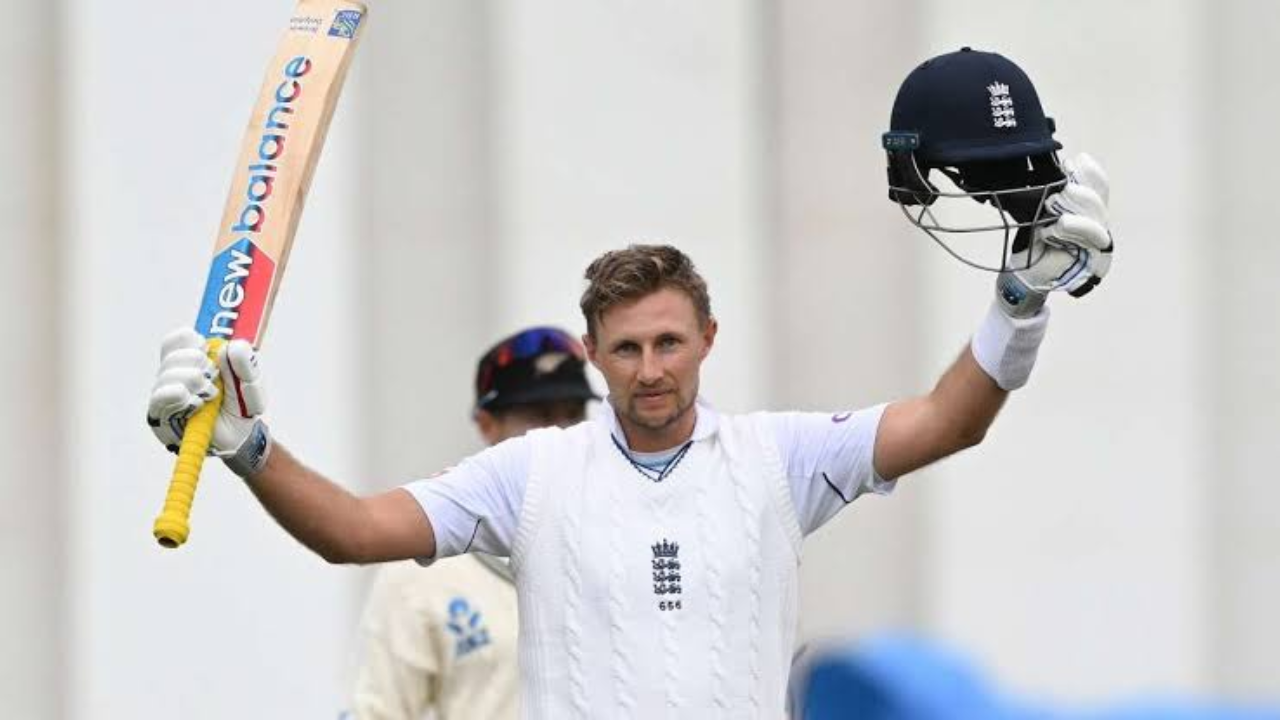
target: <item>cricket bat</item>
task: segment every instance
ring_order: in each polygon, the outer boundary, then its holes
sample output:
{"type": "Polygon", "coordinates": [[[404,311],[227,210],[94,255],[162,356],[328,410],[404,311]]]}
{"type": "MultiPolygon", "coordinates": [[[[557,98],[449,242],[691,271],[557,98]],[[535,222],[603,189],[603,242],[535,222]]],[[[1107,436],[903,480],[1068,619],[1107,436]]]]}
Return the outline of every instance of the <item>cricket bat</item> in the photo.
{"type": "MultiPolygon", "coordinates": [[[[367,11],[363,4],[349,0],[299,0],[267,73],[243,139],[230,192],[223,214],[195,327],[207,340],[207,352],[215,364],[222,344],[240,337],[260,347],[304,206],[304,202],[367,11]]],[[[204,404],[188,421],[162,511],[155,521],[152,534],[164,548],[179,548],[189,536],[189,514],[221,402],[221,380],[218,399],[204,404]]]]}

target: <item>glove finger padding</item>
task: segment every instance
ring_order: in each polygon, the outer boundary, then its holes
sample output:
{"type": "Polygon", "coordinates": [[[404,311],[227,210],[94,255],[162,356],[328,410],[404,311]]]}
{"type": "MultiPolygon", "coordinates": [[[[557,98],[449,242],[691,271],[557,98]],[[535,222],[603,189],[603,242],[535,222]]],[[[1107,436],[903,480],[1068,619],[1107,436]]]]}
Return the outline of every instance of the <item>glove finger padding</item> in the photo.
{"type": "Polygon", "coordinates": [[[1088,217],[1105,226],[1108,222],[1108,211],[1105,202],[1097,192],[1083,185],[1075,184],[1069,184],[1062,190],[1046,199],[1046,207],[1052,214],[1060,216],[1073,215],[1088,217]]]}
{"type": "Polygon", "coordinates": [[[205,338],[190,327],[183,327],[174,330],[167,334],[161,344],[161,364],[171,355],[180,350],[193,349],[203,352],[205,345],[205,338]]]}
{"type": "Polygon", "coordinates": [[[157,438],[167,449],[176,452],[189,417],[205,402],[193,394],[183,384],[165,384],[153,389],[150,399],[148,413],[148,424],[157,438]]]}
{"type": "Polygon", "coordinates": [[[1076,298],[1086,294],[1099,284],[1109,271],[1114,244],[1109,229],[1109,180],[1100,165],[1089,155],[1082,153],[1061,165],[1069,181],[1062,190],[1046,199],[1044,208],[1057,218],[1050,225],[1036,228],[1029,233],[1021,231],[1007,270],[996,280],[997,299],[1005,313],[1016,318],[1030,317],[1039,310],[1048,292],[1062,289],[1076,298]]]}
{"type": "Polygon", "coordinates": [[[148,404],[147,422],[156,436],[166,448],[175,451],[181,441],[188,419],[204,402],[217,397],[217,389],[213,382],[215,369],[203,351],[204,338],[190,328],[180,328],[171,332],[162,340],[160,365],[148,404]]]}
{"type": "Polygon", "coordinates": [[[1093,218],[1083,215],[1063,214],[1055,223],[1039,230],[1040,239],[1051,246],[1064,247],[1074,246],[1087,250],[1103,251],[1111,247],[1111,238],[1105,226],[1093,218]]]}
{"type": "MultiPolygon", "coordinates": [[[[1048,206],[1059,217],[1052,225],[1036,229],[1034,244],[1043,243],[1058,257],[1046,257],[1050,262],[1036,274],[1041,281],[1053,279],[1048,288],[1065,290],[1074,297],[1081,297],[1098,285],[1109,270],[1113,246],[1113,240],[1107,228],[1108,211],[1103,196],[1096,190],[1083,184],[1073,182],[1049,199],[1048,206]]],[[[1106,192],[1105,176],[1093,160],[1085,155],[1084,170],[1080,172],[1106,192]]]]}
{"type": "Polygon", "coordinates": [[[1067,176],[1070,184],[1077,184],[1089,188],[1099,197],[1104,205],[1109,205],[1109,180],[1107,175],[1100,165],[1091,155],[1082,152],[1074,157],[1063,162],[1063,171],[1067,176]]]}
{"type": "Polygon", "coordinates": [[[224,412],[234,413],[242,418],[253,418],[265,412],[266,396],[257,359],[257,355],[251,344],[244,340],[234,340],[225,346],[219,357],[219,363],[227,396],[224,412]]]}
{"type": "Polygon", "coordinates": [[[179,385],[192,395],[197,396],[204,401],[216,396],[217,390],[209,374],[201,368],[189,367],[162,368],[155,383],[155,388],[171,385],[179,385]]]}
{"type": "Polygon", "coordinates": [[[262,469],[270,452],[271,444],[269,432],[260,415],[265,411],[266,395],[255,351],[248,341],[234,339],[223,348],[218,359],[226,397],[214,429],[214,444],[217,449],[216,454],[226,462],[228,468],[241,477],[250,478],[262,469]]]}
{"type": "Polygon", "coordinates": [[[171,368],[186,368],[199,369],[211,378],[214,369],[212,364],[202,348],[180,348],[172,351],[162,357],[160,366],[162,371],[171,368]]]}
{"type": "Polygon", "coordinates": [[[168,334],[162,341],[160,365],[148,404],[148,424],[161,443],[171,451],[177,452],[190,417],[206,402],[221,402],[209,453],[223,458],[234,472],[246,477],[261,469],[270,450],[270,439],[265,425],[258,416],[264,411],[266,400],[254,349],[245,340],[234,340],[223,346],[216,365],[207,358],[206,339],[190,328],[181,328],[168,334]],[[220,401],[214,373],[219,373],[226,393],[220,401]]]}

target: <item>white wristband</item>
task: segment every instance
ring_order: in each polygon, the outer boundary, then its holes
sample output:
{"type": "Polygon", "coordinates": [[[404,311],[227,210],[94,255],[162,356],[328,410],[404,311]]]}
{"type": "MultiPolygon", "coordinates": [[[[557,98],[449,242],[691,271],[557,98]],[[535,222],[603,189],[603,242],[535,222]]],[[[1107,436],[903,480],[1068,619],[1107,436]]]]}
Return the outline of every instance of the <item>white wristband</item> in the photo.
{"type": "Polygon", "coordinates": [[[997,302],[993,302],[984,320],[972,339],[971,344],[972,354],[979,365],[1003,390],[1012,391],[1026,384],[1035,362],[1039,347],[1045,334],[1049,315],[1049,308],[1045,305],[1033,316],[1026,318],[1011,318],[1002,310],[997,302]]]}

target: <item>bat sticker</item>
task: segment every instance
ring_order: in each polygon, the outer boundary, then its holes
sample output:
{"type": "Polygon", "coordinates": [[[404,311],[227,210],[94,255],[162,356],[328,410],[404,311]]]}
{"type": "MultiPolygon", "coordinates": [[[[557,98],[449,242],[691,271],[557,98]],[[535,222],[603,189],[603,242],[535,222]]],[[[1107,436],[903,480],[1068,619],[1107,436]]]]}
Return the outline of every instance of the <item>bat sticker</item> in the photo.
{"type": "Polygon", "coordinates": [[[341,10],[336,13],[334,20],[329,32],[329,36],[339,37],[349,39],[354,36],[362,17],[360,11],[348,10],[341,10]]]}

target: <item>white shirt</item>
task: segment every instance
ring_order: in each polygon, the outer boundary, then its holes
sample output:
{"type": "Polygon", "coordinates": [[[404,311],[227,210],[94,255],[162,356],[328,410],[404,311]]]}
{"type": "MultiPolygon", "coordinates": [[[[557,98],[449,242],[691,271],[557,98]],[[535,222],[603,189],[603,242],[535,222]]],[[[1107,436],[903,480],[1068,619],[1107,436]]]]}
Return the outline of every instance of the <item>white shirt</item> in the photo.
{"type": "Polygon", "coordinates": [[[873,472],[874,441],[882,407],[850,413],[767,413],[723,417],[700,402],[691,439],[676,453],[666,476],[656,477],[636,464],[612,413],[566,431],[538,431],[481,453],[434,480],[409,486],[435,526],[439,557],[472,550],[510,553],[516,570],[521,619],[521,709],[529,718],[586,718],[607,710],[609,717],[780,717],[795,628],[800,540],[864,492],[891,489],[873,472]]]}
{"type": "MultiPolygon", "coordinates": [[[[896,482],[881,479],[872,466],[876,434],[884,405],[859,410],[833,413],[805,412],[767,413],[791,492],[791,497],[802,532],[807,535],[817,530],[843,508],[865,492],[887,494],[896,482]]],[[[476,551],[501,556],[510,555],[524,500],[531,458],[530,439],[526,435],[495,445],[432,477],[405,485],[430,519],[436,540],[436,559],[476,551]]],[[[712,433],[718,423],[718,412],[699,398],[694,440],[712,433]]],[[[605,423],[616,440],[626,448],[626,440],[610,407],[606,403],[605,412],[591,422],[605,423]]],[[[428,564],[433,558],[420,558],[419,563],[428,564]]]]}

